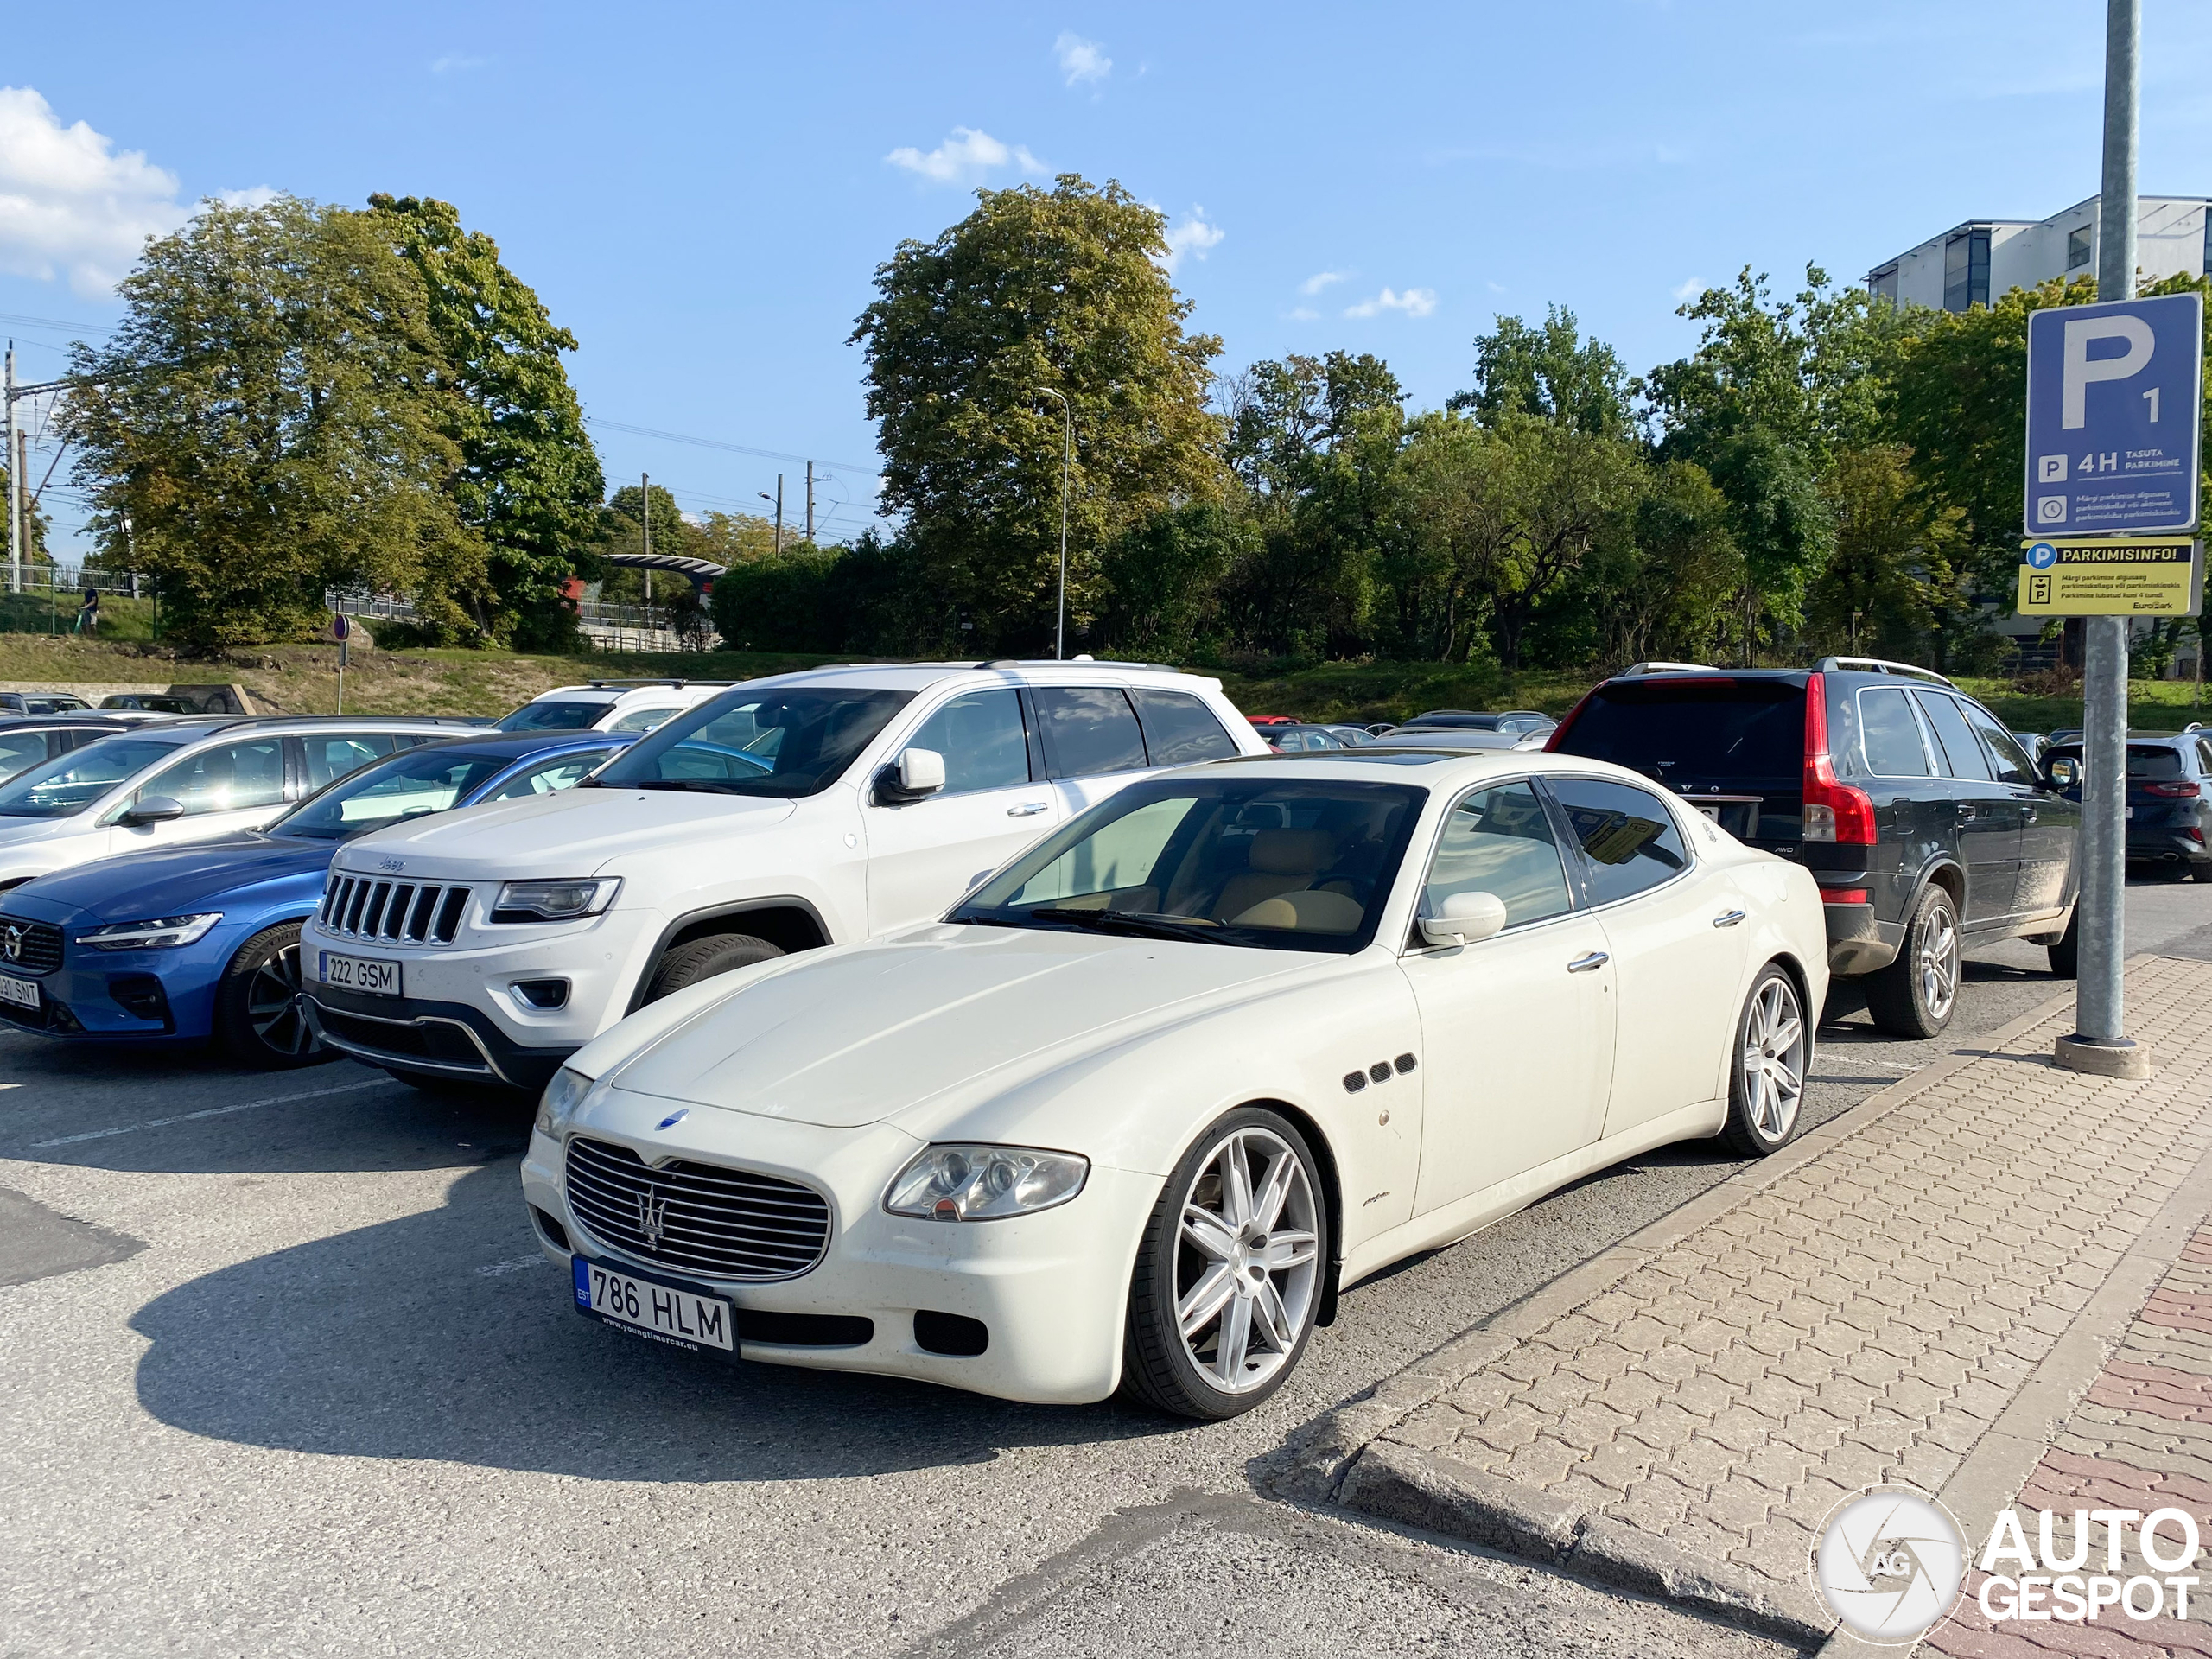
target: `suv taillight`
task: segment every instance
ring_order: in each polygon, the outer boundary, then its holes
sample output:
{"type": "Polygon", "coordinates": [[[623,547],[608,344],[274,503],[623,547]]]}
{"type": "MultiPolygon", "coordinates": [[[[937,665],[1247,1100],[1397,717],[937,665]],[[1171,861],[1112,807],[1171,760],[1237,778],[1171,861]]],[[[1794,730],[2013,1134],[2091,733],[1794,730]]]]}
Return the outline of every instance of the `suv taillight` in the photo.
{"type": "Polygon", "coordinates": [[[1802,794],[1802,841],[1872,845],[1878,839],[1873,804],[1866,792],[1837,782],[1829,748],[1824,675],[1816,671],[1809,676],[1806,691],[1805,753],[1802,794]]]}
{"type": "Polygon", "coordinates": [[[1543,747],[1547,753],[1560,752],[1562,743],[1570,730],[1600,688],[1594,688],[1580,699],[1549,734],[1543,747]]]}
{"type": "Polygon", "coordinates": [[[2154,797],[2181,799],[2200,798],[2201,786],[2193,781],[2151,783],[2141,786],[2145,794],[2154,797]]]}

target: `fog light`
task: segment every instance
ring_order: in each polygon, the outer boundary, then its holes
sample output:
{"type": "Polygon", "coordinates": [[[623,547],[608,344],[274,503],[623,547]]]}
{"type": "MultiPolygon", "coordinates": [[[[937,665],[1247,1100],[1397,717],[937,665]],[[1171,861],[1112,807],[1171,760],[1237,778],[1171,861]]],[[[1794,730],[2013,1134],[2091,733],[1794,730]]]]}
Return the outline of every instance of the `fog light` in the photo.
{"type": "Polygon", "coordinates": [[[556,1010],[565,1006],[569,995],[569,982],[563,978],[545,978],[515,982],[512,988],[517,995],[529,1006],[543,1010],[556,1010]]]}

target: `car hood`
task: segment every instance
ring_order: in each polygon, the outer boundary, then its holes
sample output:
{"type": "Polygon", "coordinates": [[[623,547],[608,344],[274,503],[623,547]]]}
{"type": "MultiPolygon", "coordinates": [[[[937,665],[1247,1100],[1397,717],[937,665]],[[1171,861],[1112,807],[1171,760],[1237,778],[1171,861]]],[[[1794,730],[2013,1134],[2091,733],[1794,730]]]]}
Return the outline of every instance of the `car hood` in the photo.
{"type": "Polygon", "coordinates": [[[219,904],[233,894],[276,883],[298,882],[309,895],[318,891],[338,842],[250,833],[100,860],[38,879],[16,890],[22,896],[68,910],[79,917],[106,921],[137,920],[183,913],[219,904]]]}
{"type": "Polygon", "coordinates": [[[960,1087],[990,1093],[1082,1052],[1246,995],[1263,982],[1340,963],[1337,957],[1027,929],[938,925],[871,944],[807,954],[704,1009],[606,1074],[608,1082],[626,1091],[833,1128],[855,1128],[895,1116],[960,1087]]]}
{"type": "Polygon", "coordinates": [[[614,788],[581,788],[550,795],[458,809],[372,832],[346,844],[338,867],[358,873],[391,868],[383,860],[403,859],[408,876],[484,876],[493,871],[503,878],[576,876],[603,873],[611,861],[677,851],[697,855],[702,837],[766,830],[791,816],[793,804],[785,799],[614,788]]]}

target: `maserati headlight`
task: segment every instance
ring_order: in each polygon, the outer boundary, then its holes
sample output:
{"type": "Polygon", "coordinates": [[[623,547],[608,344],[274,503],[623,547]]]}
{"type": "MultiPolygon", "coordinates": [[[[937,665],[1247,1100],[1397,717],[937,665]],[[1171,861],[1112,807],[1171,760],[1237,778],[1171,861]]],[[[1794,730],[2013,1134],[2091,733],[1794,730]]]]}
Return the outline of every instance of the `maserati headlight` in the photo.
{"type": "Polygon", "coordinates": [[[594,1080],[575,1070],[563,1066],[556,1071],[543,1091],[535,1123],[537,1132],[558,1140],[575,1112],[594,1086],[594,1080]]]}
{"type": "Polygon", "coordinates": [[[491,919],[495,923],[571,920],[599,915],[610,906],[621,887],[620,878],[582,878],[572,880],[548,880],[505,882],[501,886],[491,919]]]}
{"type": "Polygon", "coordinates": [[[102,926],[76,936],[75,944],[106,950],[185,946],[197,942],[222,918],[222,912],[203,912],[102,926]]]}
{"type": "Polygon", "coordinates": [[[1033,1148],[957,1143],[931,1146],[909,1162],[893,1180],[883,1202],[892,1214],[949,1221],[995,1219],[1044,1210],[1068,1201],[1079,1193],[1088,1175],[1088,1160],[1075,1154],[1033,1148]]]}

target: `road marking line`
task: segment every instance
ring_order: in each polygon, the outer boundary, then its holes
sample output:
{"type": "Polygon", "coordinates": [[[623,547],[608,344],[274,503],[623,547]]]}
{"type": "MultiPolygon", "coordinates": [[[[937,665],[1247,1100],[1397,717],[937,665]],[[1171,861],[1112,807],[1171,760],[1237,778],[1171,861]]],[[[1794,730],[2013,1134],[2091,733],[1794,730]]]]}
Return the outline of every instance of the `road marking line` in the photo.
{"type": "Polygon", "coordinates": [[[219,1116],[273,1105],[340,1095],[391,1085],[395,1080],[386,1077],[370,1081],[213,1108],[149,1120],[127,1125],[83,1132],[31,1143],[35,1149],[50,1148],[147,1129],[219,1116]]]}

